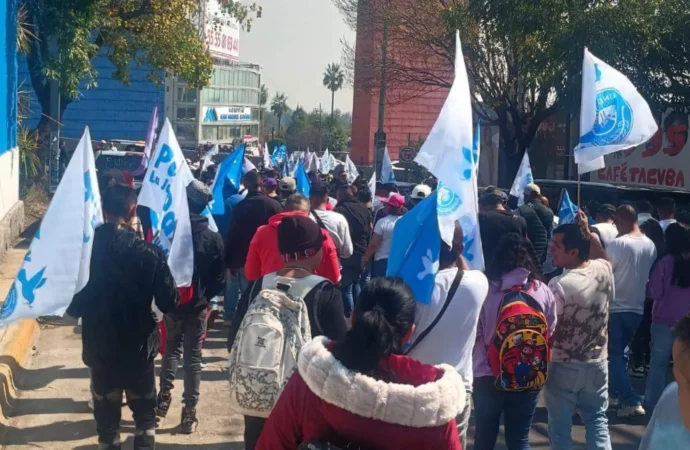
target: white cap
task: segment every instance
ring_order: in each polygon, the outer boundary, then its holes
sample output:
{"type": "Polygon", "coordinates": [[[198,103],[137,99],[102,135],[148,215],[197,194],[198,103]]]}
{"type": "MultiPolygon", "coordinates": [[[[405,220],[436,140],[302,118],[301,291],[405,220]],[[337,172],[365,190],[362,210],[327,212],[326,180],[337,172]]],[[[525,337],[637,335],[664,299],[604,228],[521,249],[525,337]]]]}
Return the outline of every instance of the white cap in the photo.
{"type": "Polygon", "coordinates": [[[422,184],[415,186],[412,192],[410,197],[413,199],[423,199],[431,195],[432,191],[430,187],[426,185],[422,184]]]}
{"type": "Polygon", "coordinates": [[[536,184],[532,183],[533,184],[527,184],[524,189],[524,196],[528,196],[533,193],[536,193],[537,195],[541,195],[541,191],[540,187],[536,184]]]}

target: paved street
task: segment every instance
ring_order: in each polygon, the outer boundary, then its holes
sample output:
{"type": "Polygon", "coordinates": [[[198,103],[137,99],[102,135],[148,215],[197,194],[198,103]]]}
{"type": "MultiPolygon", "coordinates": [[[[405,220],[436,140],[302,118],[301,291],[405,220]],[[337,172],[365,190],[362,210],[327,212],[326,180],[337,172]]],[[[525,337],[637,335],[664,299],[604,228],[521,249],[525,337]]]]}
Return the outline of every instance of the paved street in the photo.
{"type": "MultiPolygon", "coordinates": [[[[81,344],[79,330],[69,326],[43,325],[37,352],[18,383],[21,392],[14,409],[8,430],[1,443],[3,449],[93,449],[96,443],[95,424],[86,403],[89,395],[88,371],[81,361],[81,344]]],[[[225,400],[228,394],[225,367],[227,356],[224,343],[225,329],[211,330],[204,353],[207,365],[202,374],[201,401],[199,407],[200,426],[197,433],[191,436],[177,434],[182,402],[174,403],[168,418],[160,425],[158,439],[160,449],[171,449],[242,450],[242,418],[230,412],[225,400]]],[[[615,450],[636,450],[646,422],[643,418],[624,422],[613,417],[611,426],[615,450]]],[[[531,439],[533,449],[548,449],[546,410],[541,403],[536,416],[531,439]]],[[[126,407],[123,411],[123,437],[125,449],[131,449],[133,425],[129,411],[126,407]]],[[[577,449],[584,449],[584,428],[577,424],[573,429],[577,449]]],[[[182,382],[177,382],[174,394],[180,399],[182,382]]],[[[500,440],[497,449],[505,449],[500,440]]],[[[469,437],[472,443],[473,422],[469,437]]],[[[178,380],[183,373],[180,368],[178,380]]]]}

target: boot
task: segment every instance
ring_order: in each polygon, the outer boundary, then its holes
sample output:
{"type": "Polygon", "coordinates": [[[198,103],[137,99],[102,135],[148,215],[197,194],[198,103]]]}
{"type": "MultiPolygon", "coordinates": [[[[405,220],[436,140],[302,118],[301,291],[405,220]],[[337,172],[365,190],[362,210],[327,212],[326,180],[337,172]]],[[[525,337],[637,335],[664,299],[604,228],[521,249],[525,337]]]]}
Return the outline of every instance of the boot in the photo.
{"type": "Polygon", "coordinates": [[[171,393],[167,392],[160,392],[157,398],[156,407],[156,416],[162,418],[166,417],[171,404],[171,393]]]}
{"type": "Polygon", "coordinates": [[[192,434],[196,429],[198,425],[198,421],[196,417],[196,410],[185,406],[182,411],[180,430],[181,434],[192,434]]]}

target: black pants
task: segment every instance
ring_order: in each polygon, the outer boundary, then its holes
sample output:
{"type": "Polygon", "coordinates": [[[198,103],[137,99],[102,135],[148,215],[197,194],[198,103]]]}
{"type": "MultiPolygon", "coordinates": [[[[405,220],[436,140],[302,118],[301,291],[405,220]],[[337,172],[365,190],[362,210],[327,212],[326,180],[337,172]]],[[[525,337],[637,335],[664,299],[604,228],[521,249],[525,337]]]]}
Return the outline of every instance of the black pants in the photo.
{"type": "Polygon", "coordinates": [[[631,367],[644,367],[650,363],[651,355],[651,333],[652,313],[653,301],[650,299],[646,299],[644,306],[644,313],[642,321],[634,336],[631,346],[631,367]]]}
{"type": "Polygon", "coordinates": [[[126,395],[128,404],[132,412],[135,426],[134,450],[153,450],[155,446],[155,434],[156,420],[155,416],[156,398],[154,365],[153,360],[148,366],[140,371],[124,374],[92,369],[91,373],[92,381],[92,393],[94,401],[94,415],[97,425],[97,430],[99,437],[99,449],[110,450],[120,449],[120,427],[123,391],[126,395]]]}
{"type": "Polygon", "coordinates": [[[244,420],[245,426],[244,432],[245,450],[254,450],[258,442],[267,419],[257,417],[249,416],[244,416],[244,420]]]}

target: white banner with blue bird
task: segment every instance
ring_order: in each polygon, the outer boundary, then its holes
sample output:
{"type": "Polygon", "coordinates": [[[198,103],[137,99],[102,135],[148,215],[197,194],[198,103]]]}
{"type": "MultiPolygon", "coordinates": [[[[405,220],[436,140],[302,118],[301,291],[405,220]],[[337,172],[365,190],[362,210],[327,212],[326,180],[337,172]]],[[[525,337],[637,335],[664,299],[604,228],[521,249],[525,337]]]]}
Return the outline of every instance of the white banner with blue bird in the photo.
{"type": "Polygon", "coordinates": [[[518,199],[518,206],[522,206],[524,203],[524,191],[526,186],[534,182],[528,151],[525,151],[522,161],[517,173],[510,191],[510,194],[518,199]]]}
{"type": "Polygon", "coordinates": [[[101,200],[89,130],[86,128],[26,255],[15,280],[0,310],[0,325],[4,326],[19,319],[34,318],[46,315],[62,315],[76,294],[86,285],[89,279],[91,254],[95,229],[103,223],[101,200]]]}

